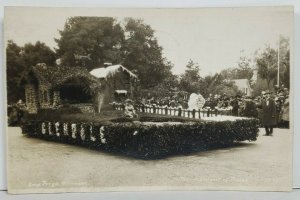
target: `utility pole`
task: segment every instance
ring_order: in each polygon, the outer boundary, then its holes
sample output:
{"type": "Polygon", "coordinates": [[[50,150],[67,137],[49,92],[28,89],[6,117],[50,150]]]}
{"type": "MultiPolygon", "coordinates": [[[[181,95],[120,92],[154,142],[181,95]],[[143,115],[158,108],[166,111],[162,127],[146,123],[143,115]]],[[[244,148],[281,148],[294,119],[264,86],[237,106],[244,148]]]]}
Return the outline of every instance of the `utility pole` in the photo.
{"type": "Polygon", "coordinates": [[[280,54],[280,37],[279,35],[278,48],[278,56],[277,54],[278,58],[278,61],[277,65],[278,69],[276,70],[278,70],[277,75],[277,84],[279,88],[280,86],[280,56],[279,58],[280,54]]]}

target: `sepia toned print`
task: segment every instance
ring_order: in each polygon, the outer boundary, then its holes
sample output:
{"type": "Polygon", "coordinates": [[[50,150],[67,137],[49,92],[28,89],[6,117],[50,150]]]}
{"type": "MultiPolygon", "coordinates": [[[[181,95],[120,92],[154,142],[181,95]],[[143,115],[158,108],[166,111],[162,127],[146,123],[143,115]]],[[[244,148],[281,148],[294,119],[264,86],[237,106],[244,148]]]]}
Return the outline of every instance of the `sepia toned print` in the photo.
{"type": "Polygon", "coordinates": [[[5,9],[6,72],[7,93],[8,191],[15,194],[27,193],[168,190],[240,190],[263,191],[290,191],[292,187],[293,103],[293,81],[290,75],[293,71],[293,7],[276,7],[173,9],[126,9],[9,7],[5,9]]]}

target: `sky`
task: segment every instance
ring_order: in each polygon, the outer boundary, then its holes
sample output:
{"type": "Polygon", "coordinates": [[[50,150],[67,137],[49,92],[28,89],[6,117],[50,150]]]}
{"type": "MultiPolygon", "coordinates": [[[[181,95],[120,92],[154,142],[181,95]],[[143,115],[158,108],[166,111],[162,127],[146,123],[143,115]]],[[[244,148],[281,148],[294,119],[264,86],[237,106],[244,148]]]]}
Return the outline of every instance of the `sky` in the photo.
{"type": "Polygon", "coordinates": [[[59,30],[62,30],[65,22],[68,17],[77,16],[84,16],[115,17],[118,21],[122,21],[126,17],[130,17],[142,19],[155,30],[155,35],[158,40],[159,45],[163,46],[163,56],[174,64],[172,71],[175,74],[183,73],[186,65],[190,59],[199,64],[201,70],[200,74],[204,76],[215,73],[230,67],[237,67],[240,56],[247,56],[253,59],[253,53],[259,49],[263,49],[266,45],[270,45],[275,48],[277,47],[279,35],[293,39],[293,11],[291,7],[271,7],[231,8],[171,9],[129,9],[67,8],[11,7],[5,9],[5,40],[12,40],[20,45],[30,42],[42,41],[53,49],[57,46],[53,38],[60,38],[59,30]]]}

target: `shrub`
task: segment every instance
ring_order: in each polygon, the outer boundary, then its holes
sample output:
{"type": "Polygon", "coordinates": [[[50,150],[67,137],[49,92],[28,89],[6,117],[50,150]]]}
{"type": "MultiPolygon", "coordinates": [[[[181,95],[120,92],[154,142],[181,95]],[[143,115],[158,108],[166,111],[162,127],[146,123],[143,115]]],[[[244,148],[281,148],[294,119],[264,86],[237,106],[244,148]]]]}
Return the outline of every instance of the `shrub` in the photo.
{"type": "Polygon", "coordinates": [[[61,118],[61,116],[65,115],[76,114],[81,113],[81,110],[78,108],[67,105],[63,105],[65,106],[55,109],[50,109],[52,108],[44,109],[39,109],[37,113],[38,114],[28,114],[26,118],[28,120],[60,120],[61,118]]]}
{"type": "Polygon", "coordinates": [[[255,141],[258,135],[258,120],[254,119],[241,119],[243,120],[217,122],[209,121],[205,121],[178,123],[140,123],[130,122],[105,124],[97,123],[83,123],[48,121],[29,121],[22,126],[22,132],[30,136],[55,141],[85,146],[89,148],[123,154],[145,159],[152,159],[159,158],[175,154],[179,154],[219,147],[229,146],[235,142],[243,141],[247,140],[251,141],[255,141]]]}

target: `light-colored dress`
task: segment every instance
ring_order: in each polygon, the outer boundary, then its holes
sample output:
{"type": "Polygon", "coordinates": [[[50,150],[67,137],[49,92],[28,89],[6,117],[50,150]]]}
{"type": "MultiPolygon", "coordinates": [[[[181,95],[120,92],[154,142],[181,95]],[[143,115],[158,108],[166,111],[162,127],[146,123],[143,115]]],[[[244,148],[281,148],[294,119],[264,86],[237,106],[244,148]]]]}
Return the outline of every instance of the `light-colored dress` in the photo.
{"type": "Polygon", "coordinates": [[[129,104],[126,104],[128,105],[125,105],[125,112],[124,113],[126,117],[128,117],[133,118],[136,114],[135,110],[133,105],[129,104]]]}

